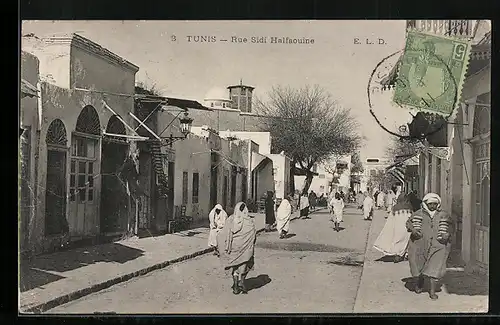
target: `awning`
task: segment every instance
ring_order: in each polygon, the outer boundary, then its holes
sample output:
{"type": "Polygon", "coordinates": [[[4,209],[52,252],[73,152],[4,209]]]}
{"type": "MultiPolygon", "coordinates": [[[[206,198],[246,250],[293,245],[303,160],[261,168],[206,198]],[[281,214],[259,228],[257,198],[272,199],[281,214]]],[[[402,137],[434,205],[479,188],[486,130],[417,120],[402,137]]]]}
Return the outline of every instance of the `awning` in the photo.
{"type": "Polygon", "coordinates": [[[36,87],[29,82],[24,79],[21,79],[21,86],[20,90],[21,92],[24,96],[33,97],[38,97],[38,91],[36,87]]]}
{"type": "Polygon", "coordinates": [[[402,183],[404,183],[405,175],[405,167],[401,166],[396,166],[389,170],[388,169],[388,173],[392,175],[402,183]]]}
{"type": "Polygon", "coordinates": [[[391,165],[386,168],[386,171],[388,171],[396,167],[403,167],[411,165],[419,165],[419,155],[417,154],[412,154],[414,155],[410,155],[404,156],[404,158],[397,161],[391,165]]]}
{"type": "Polygon", "coordinates": [[[166,105],[170,106],[174,106],[182,109],[185,111],[189,109],[203,110],[208,111],[213,111],[213,109],[204,106],[200,103],[196,101],[192,100],[167,97],[151,95],[137,94],[133,97],[138,100],[142,102],[161,103],[163,102],[166,105]]]}

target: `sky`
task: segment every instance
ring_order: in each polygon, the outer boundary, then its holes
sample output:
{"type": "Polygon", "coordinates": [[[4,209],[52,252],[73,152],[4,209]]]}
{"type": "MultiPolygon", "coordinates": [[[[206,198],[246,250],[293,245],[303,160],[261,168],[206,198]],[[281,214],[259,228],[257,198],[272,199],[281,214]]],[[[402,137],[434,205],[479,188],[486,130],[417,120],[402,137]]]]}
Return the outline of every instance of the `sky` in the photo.
{"type": "MultiPolygon", "coordinates": [[[[33,33],[39,37],[51,35],[75,32],[97,43],[140,67],[135,79],[161,90],[164,96],[178,97],[202,101],[209,90],[215,87],[223,88],[240,82],[255,87],[254,94],[264,100],[267,92],[274,86],[302,87],[308,85],[319,85],[329,92],[341,106],[349,108],[360,124],[360,132],[366,139],[361,150],[362,157],[382,157],[391,138],[375,121],[368,111],[367,86],[371,73],[382,59],[404,47],[405,35],[405,20],[388,20],[324,21],[23,21],[22,34],[33,33]],[[271,37],[307,38],[314,39],[314,44],[270,44],[271,37]],[[216,38],[215,42],[195,42],[193,37],[188,42],[188,36],[212,36],[216,38]],[[251,43],[251,37],[266,37],[267,43],[251,43]],[[248,38],[246,43],[231,42],[233,37],[248,38]]],[[[384,104],[378,107],[378,114],[390,116],[396,108],[390,104],[390,96],[384,95],[384,104]]]]}

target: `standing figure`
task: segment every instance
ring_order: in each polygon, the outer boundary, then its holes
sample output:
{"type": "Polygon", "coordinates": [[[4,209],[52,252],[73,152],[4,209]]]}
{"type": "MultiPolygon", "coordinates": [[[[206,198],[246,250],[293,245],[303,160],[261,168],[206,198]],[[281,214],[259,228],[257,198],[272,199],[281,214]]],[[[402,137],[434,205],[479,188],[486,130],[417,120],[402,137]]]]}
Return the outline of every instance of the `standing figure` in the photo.
{"type": "Polygon", "coordinates": [[[362,209],[363,207],[363,205],[364,195],[362,191],[358,191],[360,192],[356,194],[356,202],[358,209],[362,209]]]}
{"type": "Polygon", "coordinates": [[[281,239],[285,238],[289,230],[289,225],[291,217],[292,211],[292,207],[289,201],[290,197],[286,195],[281,202],[280,206],[278,208],[276,218],[277,224],[277,228],[280,238],[281,239]]]}
{"type": "Polygon", "coordinates": [[[247,293],[247,289],[245,285],[245,279],[247,274],[254,266],[254,250],[256,239],[256,230],[253,217],[248,214],[248,209],[244,202],[240,202],[235,205],[234,213],[226,221],[224,228],[219,234],[218,238],[219,250],[221,253],[221,261],[225,270],[231,270],[233,281],[232,289],[234,294],[247,293]]]}
{"type": "Polygon", "coordinates": [[[275,214],[275,206],[274,195],[273,191],[269,191],[268,190],[267,195],[265,202],[265,231],[267,232],[272,231],[276,221],[275,214]]]}
{"type": "Polygon", "coordinates": [[[310,207],[308,196],[306,191],[304,190],[302,194],[299,199],[299,206],[300,214],[301,218],[306,219],[310,219],[309,214],[309,205],[310,207]]]}
{"type": "Polygon", "coordinates": [[[309,194],[309,202],[311,210],[315,210],[317,202],[317,196],[314,191],[311,191],[309,194]]]}
{"type": "Polygon", "coordinates": [[[374,201],[370,195],[368,191],[367,190],[364,194],[365,197],[363,203],[363,214],[364,220],[371,220],[373,213],[374,205],[374,201]]]}
{"type": "Polygon", "coordinates": [[[384,191],[382,191],[378,194],[377,201],[377,208],[380,209],[385,208],[385,195],[384,191]]]}
{"type": "Polygon", "coordinates": [[[416,279],[415,292],[420,294],[423,290],[424,276],[430,279],[430,286],[429,297],[433,300],[438,299],[436,292],[437,284],[438,280],[442,278],[446,271],[446,262],[451,249],[451,239],[455,226],[452,218],[448,213],[440,209],[441,205],[441,198],[436,193],[428,193],[422,200],[421,209],[415,212],[406,223],[406,227],[411,234],[408,249],[408,257],[411,274],[416,279]]]}
{"type": "Polygon", "coordinates": [[[400,195],[397,202],[387,220],[382,230],[374,244],[374,248],[380,251],[386,256],[394,256],[394,264],[403,261],[406,253],[410,235],[406,228],[406,222],[411,217],[412,211],[411,205],[406,195],[400,195]]]}
{"type": "Polygon", "coordinates": [[[208,246],[215,248],[214,254],[219,255],[217,240],[217,236],[219,232],[223,229],[225,222],[227,218],[227,213],[223,209],[223,208],[220,204],[216,204],[214,208],[210,211],[209,216],[210,228],[208,240],[208,246]]]}
{"type": "Polygon", "coordinates": [[[396,200],[397,200],[397,198],[395,194],[395,189],[393,188],[388,191],[388,193],[386,198],[387,216],[386,214],[385,218],[388,218],[389,215],[392,214],[392,210],[396,200]]]}
{"type": "Polygon", "coordinates": [[[337,233],[340,229],[340,224],[343,220],[343,210],[345,206],[344,200],[341,197],[339,193],[335,193],[335,196],[330,203],[331,208],[331,212],[333,212],[332,220],[334,221],[334,226],[337,233]]]}

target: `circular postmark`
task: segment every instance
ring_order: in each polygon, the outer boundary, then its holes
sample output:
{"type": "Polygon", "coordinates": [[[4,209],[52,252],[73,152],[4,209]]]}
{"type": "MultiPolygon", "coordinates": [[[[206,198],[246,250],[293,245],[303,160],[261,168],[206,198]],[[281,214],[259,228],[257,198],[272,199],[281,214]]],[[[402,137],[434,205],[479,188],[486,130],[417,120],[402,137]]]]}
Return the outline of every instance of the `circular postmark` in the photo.
{"type": "Polygon", "coordinates": [[[418,57],[412,60],[402,56],[404,50],[397,51],[383,58],[372,71],[368,81],[367,92],[369,111],[379,126],[391,135],[410,140],[421,140],[439,131],[447,124],[442,122],[447,120],[452,116],[458,100],[458,84],[449,65],[433,51],[432,45],[418,50],[418,57]],[[438,111],[432,115],[427,114],[423,115],[430,126],[424,131],[419,130],[419,134],[409,134],[408,126],[419,112],[431,113],[436,110],[435,106],[442,105],[443,102],[451,108],[447,114],[438,111]],[[399,72],[404,62],[405,69],[404,74],[399,72]],[[414,105],[408,105],[409,101],[414,105]],[[442,116],[436,120],[436,116],[442,116]]]}

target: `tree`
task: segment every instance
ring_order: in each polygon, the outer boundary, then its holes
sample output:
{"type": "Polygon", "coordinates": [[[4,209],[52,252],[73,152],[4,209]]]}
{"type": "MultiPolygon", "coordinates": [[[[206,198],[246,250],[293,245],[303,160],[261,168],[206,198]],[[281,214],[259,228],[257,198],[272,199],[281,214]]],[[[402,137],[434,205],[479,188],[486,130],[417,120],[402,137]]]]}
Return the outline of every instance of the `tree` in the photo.
{"type": "Polygon", "coordinates": [[[364,170],[363,165],[361,160],[359,151],[356,151],[351,157],[351,174],[356,173],[363,173],[364,170]]]}
{"type": "Polygon", "coordinates": [[[374,175],[370,175],[369,179],[367,183],[368,188],[372,189],[375,188],[379,188],[383,190],[387,190],[391,189],[393,185],[398,184],[401,182],[390,173],[386,173],[385,171],[379,171],[374,175]]]}
{"type": "Polygon", "coordinates": [[[413,155],[417,153],[417,146],[415,142],[410,140],[394,137],[393,137],[389,143],[386,149],[386,156],[393,159],[397,159],[399,157],[407,157],[413,155]]]}
{"type": "Polygon", "coordinates": [[[309,189],[314,174],[312,170],[315,165],[324,162],[332,156],[338,156],[350,154],[360,146],[361,138],[357,132],[358,125],[355,119],[350,113],[349,109],[338,106],[329,93],[319,86],[298,88],[276,86],[268,94],[269,99],[265,102],[257,99],[254,106],[257,112],[270,118],[265,119],[264,131],[270,132],[272,137],[272,152],[279,152],[283,151],[292,158],[293,174],[306,176],[303,190],[309,189]]]}

